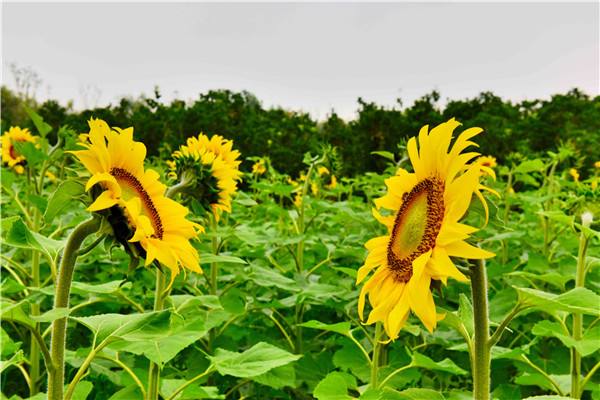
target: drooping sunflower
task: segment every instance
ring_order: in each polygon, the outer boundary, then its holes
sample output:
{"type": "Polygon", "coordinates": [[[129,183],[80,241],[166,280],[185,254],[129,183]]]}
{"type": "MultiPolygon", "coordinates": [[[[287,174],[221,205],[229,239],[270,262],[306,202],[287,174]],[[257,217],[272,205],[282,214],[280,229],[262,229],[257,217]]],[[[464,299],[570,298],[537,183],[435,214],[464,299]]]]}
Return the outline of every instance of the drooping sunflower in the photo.
{"type": "Polygon", "coordinates": [[[111,129],[106,122],[98,119],[89,120],[90,131],[84,142],[78,144],[86,149],[72,152],[92,175],[86,185],[86,192],[98,184],[102,191],[88,208],[89,211],[108,210],[109,218],[125,215],[129,229],[125,232],[115,232],[116,235],[124,235],[127,241],[138,243],[145,252],[146,267],[156,259],[171,270],[171,285],[181,266],[192,271],[202,273],[197,252],[190,243],[190,239],[194,238],[202,227],[186,219],[188,209],[165,196],[166,186],[158,181],[159,174],[151,169],[144,169],[144,161],[146,154],[146,148],[144,144],[133,140],[133,128],[122,129],[116,128],[111,129]]]}
{"type": "MultiPolygon", "coordinates": [[[[470,128],[461,133],[449,149],[453,131],[461,124],[452,119],[428,131],[428,125],[422,128],[418,137],[419,149],[415,137],[410,139],[407,146],[414,173],[399,168],[397,175],[385,180],[388,193],[375,201],[376,209],[385,208],[393,213],[384,217],[374,208],[374,216],[388,228],[388,234],[369,240],[365,246],[370,251],[363,266],[358,270],[357,284],[363,281],[372,270],[377,270],[364,285],[359,298],[358,310],[362,320],[367,293],[372,306],[367,325],[381,320],[390,339],[396,339],[412,310],[431,333],[443,315],[437,314],[430,286],[432,280],[440,280],[446,285],[448,276],[460,281],[469,280],[456,267],[450,257],[460,257],[478,259],[493,257],[494,254],[468,244],[465,240],[478,229],[459,222],[466,213],[474,193],[481,199],[487,212],[487,206],[481,193],[482,189],[491,190],[478,183],[482,166],[469,162],[480,153],[473,152],[462,153],[465,148],[476,144],[468,140],[481,132],[482,128],[470,128]]],[[[488,173],[495,177],[492,169],[488,173]]]]}
{"type": "Polygon", "coordinates": [[[183,195],[191,201],[195,211],[198,212],[198,207],[194,207],[193,202],[200,205],[204,211],[214,214],[217,219],[223,211],[231,213],[231,199],[237,192],[237,181],[241,180],[242,173],[238,168],[241,161],[237,160],[240,154],[238,150],[232,150],[233,142],[218,135],[213,136],[210,141],[206,135],[201,134],[197,137],[188,138],[187,145],[182,145],[179,150],[175,151],[172,156],[172,161],[167,162],[170,168],[169,176],[186,182],[186,187],[182,191],[183,195]]]}
{"type": "Polygon", "coordinates": [[[323,182],[324,187],[328,189],[334,189],[337,185],[337,180],[335,176],[336,175],[331,174],[329,170],[325,166],[320,166],[317,171],[320,177],[323,182]]]}
{"type": "Polygon", "coordinates": [[[13,168],[17,173],[22,174],[24,171],[22,164],[26,161],[24,156],[17,150],[13,144],[15,142],[30,142],[39,147],[35,140],[36,136],[33,136],[27,128],[23,129],[19,127],[10,127],[8,131],[4,133],[1,138],[1,154],[2,162],[8,164],[8,166],[13,168]]]}

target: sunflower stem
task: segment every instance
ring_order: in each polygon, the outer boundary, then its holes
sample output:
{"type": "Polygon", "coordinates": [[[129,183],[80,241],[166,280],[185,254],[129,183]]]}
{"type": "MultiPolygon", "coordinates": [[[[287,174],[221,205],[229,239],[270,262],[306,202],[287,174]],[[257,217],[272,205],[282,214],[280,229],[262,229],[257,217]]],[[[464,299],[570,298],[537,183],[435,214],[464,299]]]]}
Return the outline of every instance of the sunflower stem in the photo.
{"type": "MultiPolygon", "coordinates": [[[[30,392],[31,398],[39,392],[40,364],[40,348],[36,339],[36,334],[40,336],[40,327],[39,323],[36,323],[31,333],[30,344],[30,362],[29,375],[31,379],[30,392]]],[[[31,285],[36,288],[40,288],[40,253],[36,251],[32,251],[32,262],[31,285]]],[[[39,231],[41,215],[39,209],[35,208],[34,211],[33,231],[37,233],[39,231]]],[[[40,316],[40,304],[36,302],[31,305],[31,316],[40,316]]]]}
{"type": "Polygon", "coordinates": [[[473,362],[474,400],[489,400],[490,390],[490,370],[491,352],[488,317],[487,280],[484,260],[470,260],[472,299],[474,318],[474,354],[472,358],[473,362]]]}
{"type": "MultiPolygon", "coordinates": [[[[159,392],[160,368],[158,364],[151,362],[149,370],[148,389],[148,400],[158,400],[159,392]]],[[[164,307],[164,294],[166,282],[165,283],[166,278],[165,273],[156,268],[156,285],[154,305],[154,311],[161,311],[164,307]]]]}
{"type": "MultiPolygon", "coordinates": [[[[69,298],[72,280],[77,257],[76,252],[86,238],[96,232],[100,226],[100,219],[93,217],[78,225],[72,232],[67,242],[63,255],[60,267],[55,294],[55,300],[54,309],[61,308],[68,308],[69,304],[69,298]]],[[[53,365],[53,369],[49,370],[48,395],[49,400],[63,400],[64,373],[65,363],[64,358],[66,339],[67,318],[63,317],[55,320],[52,325],[52,333],[50,353],[53,365]]]]}
{"type": "MultiPolygon", "coordinates": [[[[581,356],[574,346],[571,350],[571,398],[580,398],[581,357],[581,356]]],[[[589,240],[582,231],[580,235],[580,241],[579,245],[577,269],[575,287],[584,287],[585,279],[585,268],[587,251],[589,240]]],[[[582,338],[583,317],[582,314],[573,314],[573,339],[579,342],[582,338]]]]}
{"type": "Polygon", "coordinates": [[[379,341],[382,331],[382,325],[379,320],[376,324],[373,353],[371,361],[371,380],[370,387],[377,390],[378,386],[379,370],[380,353],[382,345],[379,341]]]}

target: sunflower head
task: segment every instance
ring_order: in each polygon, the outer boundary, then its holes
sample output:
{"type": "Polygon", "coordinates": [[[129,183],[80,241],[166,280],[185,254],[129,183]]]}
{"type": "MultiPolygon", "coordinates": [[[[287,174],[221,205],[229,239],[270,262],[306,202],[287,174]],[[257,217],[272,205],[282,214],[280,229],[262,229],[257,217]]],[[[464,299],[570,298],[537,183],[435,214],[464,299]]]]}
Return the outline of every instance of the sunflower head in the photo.
{"type": "Polygon", "coordinates": [[[33,136],[27,128],[23,129],[19,127],[10,127],[8,131],[3,134],[1,138],[1,154],[2,162],[13,168],[17,173],[22,174],[24,171],[23,166],[26,162],[25,157],[18,151],[14,145],[15,142],[28,142],[33,143],[37,148],[39,146],[36,141],[36,136],[33,136]]]}
{"type": "Polygon", "coordinates": [[[477,158],[475,162],[476,164],[480,166],[482,176],[485,176],[490,175],[494,177],[495,177],[493,170],[498,164],[496,158],[492,156],[482,156],[478,158],[477,158]]]}
{"type": "Polygon", "coordinates": [[[90,130],[79,144],[84,149],[72,152],[91,174],[85,189],[91,192],[94,201],[89,205],[88,210],[102,214],[110,224],[115,237],[121,242],[130,255],[132,250],[146,259],[146,267],[156,259],[172,271],[171,283],[180,270],[179,266],[201,273],[197,252],[188,240],[196,236],[202,227],[186,219],[188,209],[165,196],[166,186],[158,180],[159,174],[151,169],[144,169],[144,161],[146,154],[146,147],[141,143],[133,140],[133,128],[122,129],[116,128],[111,129],[104,121],[92,118],[89,122],[90,130]]]}
{"type": "Polygon", "coordinates": [[[324,166],[320,166],[317,170],[319,176],[322,183],[325,188],[330,189],[334,189],[337,185],[337,180],[335,176],[336,175],[331,174],[329,170],[329,169],[324,166]]]}
{"type": "Polygon", "coordinates": [[[254,174],[261,175],[265,173],[266,171],[266,167],[265,162],[263,159],[259,159],[256,163],[253,164],[252,169],[252,173],[254,174]]]}
{"type": "Polygon", "coordinates": [[[596,161],[594,164],[594,166],[596,169],[600,169],[600,161],[596,161]]]}
{"type": "Polygon", "coordinates": [[[233,142],[215,134],[210,140],[206,135],[201,134],[197,137],[189,138],[186,145],[182,145],[179,150],[175,151],[169,164],[170,170],[169,176],[180,181],[181,191],[184,197],[185,201],[189,202],[193,210],[198,214],[212,213],[218,218],[223,211],[231,212],[231,197],[237,193],[237,181],[241,180],[242,173],[238,168],[241,162],[238,158],[240,154],[238,150],[232,150],[233,142]]]}
{"type": "Polygon", "coordinates": [[[481,199],[487,214],[487,206],[480,190],[491,190],[479,183],[481,168],[477,163],[470,163],[479,153],[462,151],[474,143],[469,140],[481,132],[480,127],[464,130],[451,145],[454,130],[461,124],[452,119],[430,130],[426,125],[418,135],[410,139],[407,148],[414,172],[399,169],[396,175],[386,180],[387,194],[375,201],[374,216],[387,227],[387,235],[370,239],[365,245],[369,252],[365,263],[358,271],[357,284],[363,281],[371,271],[376,271],[363,286],[359,300],[359,313],[362,319],[367,293],[372,307],[367,324],[382,321],[390,339],[396,339],[412,310],[431,333],[443,315],[437,315],[431,289],[440,281],[446,285],[449,277],[462,281],[468,280],[457,268],[450,257],[462,257],[475,259],[491,257],[495,255],[465,242],[478,229],[459,222],[468,210],[473,194],[481,199]],[[390,210],[385,214],[379,213],[381,209],[390,210]]]}

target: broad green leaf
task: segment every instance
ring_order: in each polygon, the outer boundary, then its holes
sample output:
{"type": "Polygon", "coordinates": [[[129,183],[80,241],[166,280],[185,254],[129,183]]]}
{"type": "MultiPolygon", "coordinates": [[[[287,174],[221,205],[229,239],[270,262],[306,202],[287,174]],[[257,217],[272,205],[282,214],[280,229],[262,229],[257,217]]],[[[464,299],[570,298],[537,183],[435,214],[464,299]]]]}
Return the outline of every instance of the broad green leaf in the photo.
{"type": "Polygon", "coordinates": [[[255,382],[271,387],[275,389],[281,389],[285,387],[296,387],[296,376],[294,366],[289,364],[274,368],[263,374],[256,376],[252,378],[255,382]]]}
{"type": "Polygon", "coordinates": [[[29,316],[32,320],[39,323],[42,322],[51,322],[57,319],[63,318],[69,315],[71,310],[67,308],[59,308],[50,310],[39,316],[29,316]]]}
{"type": "Polygon", "coordinates": [[[528,397],[522,400],[566,400],[573,399],[570,397],[555,396],[549,395],[544,395],[540,396],[536,396],[528,397]]]}
{"type": "MultiPolygon", "coordinates": [[[[219,394],[219,388],[212,386],[200,386],[200,383],[190,385],[183,390],[180,395],[176,396],[176,399],[180,400],[215,399],[225,399],[225,394],[219,394]]],[[[178,389],[188,382],[182,379],[161,379],[161,385],[160,392],[165,399],[169,397],[178,389]]]]}
{"type": "Polygon", "coordinates": [[[330,373],[316,386],[312,396],[319,400],[342,400],[353,399],[348,393],[348,387],[346,381],[339,375],[334,373],[330,373]]]}
{"type": "Polygon", "coordinates": [[[41,196],[34,193],[29,193],[31,194],[28,194],[27,198],[30,204],[34,205],[40,212],[44,212],[46,209],[48,203],[47,199],[41,196]]]}
{"type": "Polygon", "coordinates": [[[247,262],[240,258],[231,256],[223,255],[217,255],[208,253],[199,254],[200,262],[201,264],[214,263],[228,263],[247,264],[247,262]]]}
{"type": "Polygon", "coordinates": [[[523,348],[517,347],[513,349],[504,348],[499,346],[494,346],[491,352],[491,356],[492,360],[501,359],[509,359],[514,360],[523,361],[522,355],[526,353],[523,348]]]}
{"type": "Polygon", "coordinates": [[[219,298],[220,303],[224,310],[234,315],[241,315],[245,313],[246,307],[246,302],[244,293],[239,290],[232,288],[222,295],[219,298]]]}
{"type": "MultiPolygon", "coordinates": [[[[81,381],[77,383],[77,384],[73,392],[71,399],[74,400],[86,400],[88,396],[91,392],[93,390],[93,386],[92,382],[86,381],[81,381]]],[[[70,384],[66,384],[64,390],[65,395],[70,385],[70,384]]]]}
{"type": "Polygon", "coordinates": [[[9,360],[0,362],[0,372],[2,372],[7,368],[12,365],[21,363],[24,361],[24,357],[23,350],[19,350],[17,353],[12,356],[9,360]]]}
{"type": "Polygon", "coordinates": [[[333,286],[333,285],[315,282],[312,282],[300,293],[304,296],[317,299],[322,298],[331,298],[343,294],[345,290],[337,286],[333,286]]]}
{"type": "Polygon", "coordinates": [[[49,158],[45,153],[41,151],[31,142],[17,141],[12,142],[17,151],[25,157],[28,166],[34,166],[43,161],[49,158]]]}
{"type": "Polygon", "coordinates": [[[509,400],[518,400],[522,399],[522,396],[520,387],[516,385],[501,384],[496,387],[492,393],[492,399],[509,400]]]}
{"type": "Polygon", "coordinates": [[[495,241],[499,241],[509,239],[514,239],[519,238],[525,235],[525,232],[519,231],[515,231],[517,232],[506,232],[494,235],[490,237],[483,240],[482,239],[482,243],[490,242],[495,241]]]}
{"type": "Polygon", "coordinates": [[[411,388],[406,390],[401,391],[400,394],[407,395],[410,399],[419,400],[445,400],[444,396],[440,393],[436,391],[428,389],[411,388]]]}
{"type": "Polygon", "coordinates": [[[467,331],[470,336],[472,336],[474,332],[473,306],[467,297],[462,293],[460,293],[459,298],[459,304],[458,315],[467,331]]]}
{"type": "Polygon", "coordinates": [[[55,217],[72,199],[82,194],[84,190],[84,186],[77,182],[69,180],[61,182],[61,183],[53,193],[50,198],[43,217],[44,223],[49,226],[55,217]]]}
{"type": "Polygon", "coordinates": [[[415,366],[432,370],[438,370],[452,373],[462,375],[467,374],[467,371],[459,367],[451,360],[447,358],[440,362],[433,361],[433,360],[426,356],[416,352],[415,351],[412,355],[413,362],[415,366]]]}
{"type": "MultiPolygon", "coordinates": [[[[537,386],[548,391],[556,392],[556,388],[554,386],[547,378],[540,374],[536,373],[531,374],[525,373],[515,379],[515,383],[522,385],[530,385],[537,386]]],[[[558,385],[564,393],[569,393],[571,383],[570,379],[570,375],[556,375],[550,374],[550,376],[558,385]]]]}
{"type": "Polygon", "coordinates": [[[545,311],[549,313],[553,314],[557,311],[564,311],[572,313],[579,313],[593,315],[600,315],[600,309],[597,304],[600,304],[600,296],[590,290],[580,287],[559,295],[528,288],[520,288],[512,286],[517,290],[519,297],[523,303],[545,311]]]}
{"type": "Polygon", "coordinates": [[[40,135],[40,136],[45,137],[48,133],[52,131],[52,126],[47,123],[43,121],[43,118],[30,108],[26,106],[24,106],[25,109],[34,124],[40,135]]]}
{"type": "Polygon", "coordinates": [[[176,312],[178,313],[189,307],[205,307],[211,309],[218,309],[222,308],[221,304],[218,297],[214,295],[204,295],[200,296],[184,295],[172,295],[168,297],[173,303],[176,312]]]}
{"type": "Polygon", "coordinates": [[[535,160],[527,160],[522,162],[515,168],[513,172],[516,173],[521,173],[525,174],[538,171],[542,171],[544,168],[544,164],[542,160],[538,159],[533,159],[535,160]]]}
{"type": "Polygon", "coordinates": [[[573,226],[574,222],[574,217],[572,216],[567,215],[560,211],[549,211],[541,210],[537,212],[537,214],[544,216],[550,219],[561,223],[568,226],[573,226]]]}
{"type": "Polygon", "coordinates": [[[210,358],[221,375],[230,375],[243,378],[250,378],[264,373],[274,368],[291,363],[301,357],[301,355],[294,355],[284,350],[264,342],[260,342],[249,349],[241,353],[233,352],[226,350],[220,348],[216,350],[216,354],[210,358]]]}
{"type": "Polygon", "coordinates": [[[158,312],[151,312],[143,314],[131,314],[127,315],[119,314],[103,314],[87,317],[71,317],[69,318],[88,327],[97,337],[97,343],[107,339],[111,341],[119,339],[130,340],[149,340],[162,337],[169,331],[170,325],[170,312],[165,310],[158,312]]]}
{"type": "Polygon", "coordinates": [[[568,281],[576,279],[574,276],[566,276],[555,273],[537,274],[524,271],[515,271],[504,275],[508,276],[512,276],[521,277],[532,280],[537,280],[548,283],[564,291],[565,289],[565,285],[568,281]]]}
{"type": "Polygon", "coordinates": [[[327,324],[314,320],[313,320],[302,323],[300,326],[317,329],[335,332],[339,333],[348,337],[351,326],[350,322],[342,322],[334,324],[327,324]]]}
{"type": "Polygon", "coordinates": [[[4,329],[0,328],[0,346],[1,356],[4,357],[10,355],[12,355],[20,349],[22,342],[14,342],[7,332],[4,329]]]}
{"type": "Polygon", "coordinates": [[[600,326],[595,326],[594,328],[587,330],[581,340],[577,341],[570,336],[566,335],[563,327],[558,323],[544,320],[538,322],[532,329],[532,333],[539,336],[554,337],[558,338],[564,345],[570,348],[574,348],[584,357],[585,357],[599,350],[600,350],[600,326]]]}
{"type": "Polygon", "coordinates": [[[131,384],[126,387],[113,394],[108,400],[144,400],[143,394],[137,384],[131,384]]]}
{"type": "MultiPolygon", "coordinates": [[[[206,335],[210,329],[206,327],[206,314],[198,316],[195,320],[180,322],[171,322],[169,330],[153,337],[147,337],[138,339],[126,338],[126,340],[113,343],[108,347],[115,350],[124,350],[139,355],[143,355],[150,360],[161,366],[173,359],[177,354],[187,347],[206,335]]],[[[177,317],[176,321],[180,320],[177,317]]]]}
{"type": "Polygon", "coordinates": [[[253,264],[251,266],[251,273],[248,277],[259,286],[268,287],[277,287],[281,289],[293,292],[300,290],[294,280],[287,277],[275,270],[261,267],[253,264]]]}
{"type": "Polygon", "coordinates": [[[25,300],[17,303],[12,304],[7,302],[3,302],[0,304],[1,314],[1,319],[4,320],[19,322],[30,327],[35,327],[35,323],[23,309],[22,306],[24,304],[28,304],[25,300]]]}
{"type": "Polygon", "coordinates": [[[350,268],[344,267],[332,267],[332,269],[340,271],[346,274],[355,279],[356,279],[357,275],[357,269],[350,268]]]}
{"type": "Polygon", "coordinates": [[[55,259],[57,254],[65,245],[66,241],[59,241],[48,238],[40,234],[30,231],[20,217],[10,217],[2,220],[2,230],[8,230],[4,243],[11,246],[39,251],[52,259],[55,259]]]}

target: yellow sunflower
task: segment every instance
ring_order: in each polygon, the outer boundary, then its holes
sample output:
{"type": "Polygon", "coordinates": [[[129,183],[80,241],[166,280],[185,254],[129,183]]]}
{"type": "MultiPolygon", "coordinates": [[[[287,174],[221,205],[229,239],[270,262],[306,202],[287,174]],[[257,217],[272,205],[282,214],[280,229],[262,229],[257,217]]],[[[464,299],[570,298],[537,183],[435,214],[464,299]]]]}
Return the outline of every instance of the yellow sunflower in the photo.
{"type": "Polygon", "coordinates": [[[92,175],[86,185],[86,191],[98,184],[102,191],[88,208],[89,211],[109,210],[112,216],[124,214],[131,229],[126,235],[126,240],[139,244],[145,252],[146,267],[156,259],[171,270],[171,285],[179,270],[179,265],[193,271],[202,273],[197,252],[188,240],[195,237],[202,227],[186,219],[189,209],[164,196],[167,187],[158,181],[159,174],[151,169],[144,169],[144,160],[147,152],[144,144],[133,140],[133,128],[121,129],[117,128],[111,129],[104,121],[92,118],[89,122],[90,132],[86,136],[86,141],[78,144],[86,149],[72,152],[82,163],[92,175]]]}
{"type": "Polygon", "coordinates": [[[192,205],[196,212],[201,211],[193,205],[195,199],[204,211],[213,213],[217,219],[223,211],[231,213],[231,199],[237,192],[237,181],[241,180],[242,173],[238,168],[241,161],[237,160],[240,154],[238,150],[232,150],[233,142],[216,135],[210,139],[201,133],[198,138],[189,138],[186,145],[182,145],[179,150],[175,151],[172,156],[173,160],[168,162],[170,169],[169,176],[186,181],[186,186],[181,191],[188,199],[192,199],[192,205]]]}
{"type": "Polygon", "coordinates": [[[363,281],[372,270],[377,270],[364,285],[359,298],[358,310],[362,320],[366,293],[373,308],[366,324],[382,321],[390,339],[396,339],[412,310],[431,333],[443,315],[437,314],[430,286],[432,279],[441,281],[446,285],[448,276],[460,281],[469,281],[456,267],[450,257],[460,257],[478,259],[493,257],[494,254],[468,244],[465,240],[478,229],[458,222],[466,213],[474,193],[481,199],[487,212],[487,206],[480,190],[490,190],[479,183],[481,168],[487,168],[486,172],[495,177],[492,169],[468,162],[479,154],[474,152],[462,153],[465,147],[476,144],[468,140],[481,132],[481,128],[470,128],[460,134],[449,150],[453,130],[461,124],[452,119],[428,131],[428,125],[422,128],[418,136],[419,150],[416,137],[410,139],[407,146],[414,173],[399,168],[397,175],[385,180],[389,192],[375,201],[376,207],[391,210],[394,214],[383,216],[373,208],[373,213],[378,220],[388,227],[388,234],[368,241],[365,246],[370,251],[363,266],[358,270],[357,284],[363,281]]]}
{"type": "Polygon", "coordinates": [[[8,164],[9,167],[13,167],[16,173],[22,174],[24,170],[21,164],[25,163],[25,157],[17,150],[13,144],[15,142],[31,142],[37,147],[39,147],[35,140],[36,136],[33,136],[27,128],[23,129],[19,127],[10,127],[8,131],[4,133],[1,138],[1,154],[2,162],[8,164]]]}
{"type": "Polygon", "coordinates": [[[317,169],[317,171],[324,183],[324,187],[328,189],[334,189],[337,185],[337,180],[335,176],[331,174],[329,170],[326,167],[322,166],[317,169]]]}
{"type": "Polygon", "coordinates": [[[252,165],[252,173],[260,175],[264,174],[266,171],[266,167],[265,162],[262,158],[252,165]]]}

